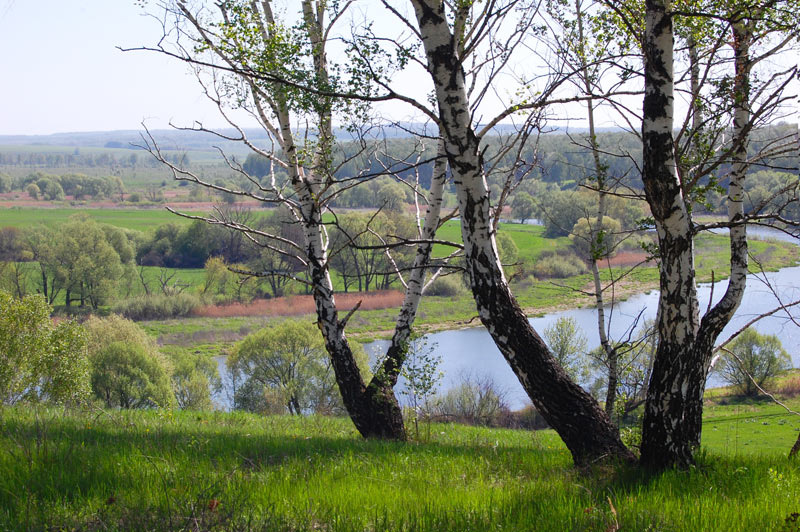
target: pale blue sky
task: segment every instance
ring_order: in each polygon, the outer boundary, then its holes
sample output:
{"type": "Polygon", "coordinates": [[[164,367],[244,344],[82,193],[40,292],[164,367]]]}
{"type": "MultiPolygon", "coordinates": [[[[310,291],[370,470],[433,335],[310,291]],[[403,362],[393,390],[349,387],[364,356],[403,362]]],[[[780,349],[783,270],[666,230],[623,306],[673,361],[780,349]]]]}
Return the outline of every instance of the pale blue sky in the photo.
{"type": "Polygon", "coordinates": [[[58,132],[124,129],[140,129],[143,118],[153,127],[164,127],[171,118],[185,123],[195,118],[205,119],[217,125],[220,121],[201,95],[196,81],[184,67],[154,53],[119,51],[116,46],[130,47],[154,44],[161,33],[157,22],[143,15],[143,10],[131,0],[0,0],[0,114],[0,134],[45,134],[58,132]]]}
{"type": "MultiPolygon", "coordinates": [[[[161,27],[133,0],[0,0],[0,135],[31,134],[46,134],[59,132],[140,129],[144,119],[150,128],[166,128],[170,120],[181,125],[190,125],[195,119],[212,128],[225,123],[201,93],[196,80],[187,67],[158,54],[149,52],[122,52],[115,47],[153,46],[161,35],[161,27]]],[[[424,73],[408,71],[396,77],[396,88],[424,101],[429,81],[424,73]]],[[[407,106],[380,109],[385,115],[397,120],[420,119],[407,106]]],[[[518,85],[501,78],[495,87],[498,98],[506,101],[518,85]]],[[[395,31],[398,26],[397,20],[378,10],[380,31],[395,31]]],[[[500,109],[496,101],[490,103],[478,120],[485,120],[500,109]]],[[[583,117],[582,106],[573,106],[568,110],[554,111],[561,116],[568,111],[573,117],[583,117]]],[[[601,117],[601,126],[619,124],[617,117],[601,117]]],[[[358,17],[363,6],[371,6],[375,0],[363,0],[352,15],[358,17]]],[[[525,69],[536,68],[537,59],[526,58],[525,69]]],[[[281,0],[279,4],[291,6],[295,0],[281,0]]],[[[797,121],[797,106],[789,119],[797,121]]],[[[576,120],[572,126],[581,126],[584,120],[576,120]]],[[[637,96],[629,104],[637,108],[637,96]]],[[[151,11],[156,2],[150,0],[151,11]]]]}

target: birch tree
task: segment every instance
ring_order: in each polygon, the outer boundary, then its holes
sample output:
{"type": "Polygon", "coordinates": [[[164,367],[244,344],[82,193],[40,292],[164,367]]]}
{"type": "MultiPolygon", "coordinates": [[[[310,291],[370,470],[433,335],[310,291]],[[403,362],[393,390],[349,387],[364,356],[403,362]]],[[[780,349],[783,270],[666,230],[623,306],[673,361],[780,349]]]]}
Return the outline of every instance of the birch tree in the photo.
{"type": "MultiPolygon", "coordinates": [[[[609,13],[601,10],[599,5],[581,0],[550,0],[547,11],[554,21],[552,40],[556,53],[574,71],[568,80],[585,99],[588,133],[575,139],[576,144],[585,146],[591,152],[591,166],[587,170],[585,186],[596,193],[596,201],[572,231],[571,238],[583,252],[581,256],[588,260],[593,282],[593,291],[585,293],[594,297],[597,316],[597,326],[607,386],[604,409],[609,418],[613,418],[617,396],[617,385],[619,378],[619,348],[625,342],[616,342],[609,336],[614,300],[613,295],[615,285],[623,276],[616,277],[613,268],[608,268],[610,282],[604,283],[601,278],[602,263],[610,257],[624,237],[617,222],[608,217],[608,201],[622,189],[622,194],[629,202],[639,194],[620,186],[624,176],[609,175],[609,166],[603,159],[611,154],[599,146],[596,123],[596,108],[604,102],[614,110],[618,102],[602,97],[604,83],[617,89],[630,83],[630,61],[639,62],[638,51],[628,32],[622,32],[627,37],[620,39],[617,33],[607,29],[609,13]]],[[[617,114],[622,122],[627,118],[625,114],[617,114]]]]}
{"type": "MultiPolygon", "coordinates": [[[[470,275],[471,286],[480,318],[536,407],[562,438],[571,452],[576,464],[586,464],[609,456],[626,459],[632,456],[622,443],[614,426],[595,400],[571,379],[555,359],[546,344],[533,328],[511,292],[498,257],[492,208],[486,180],[481,139],[501,120],[523,109],[534,109],[543,105],[558,85],[551,86],[533,102],[514,103],[480,129],[475,126],[479,116],[469,95],[481,94],[467,80],[468,61],[481,61],[470,57],[483,40],[502,33],[498,27],[513,8],[521,8],[525,22],[533,19],[537,13],[536,5],[525,2],[459,2],[454,5],[440,0],[411,0],[415,15],[414,28],[423,44],[425,65],[434,87],[436,114],[448,161],[456,184],[467,268],[470,275]]],[[[506,45],[504,60],[510,51],[506,45]]],[[[496,76],[489,74],[489,83],[496,76]]],[[[517,27],[525,25],[517,20],[517,27]]]]}
{"type": "MultiPolygon", "coordinates": [[[[306,276],[287,275],[309,287],[316,305],[317,320],[345,407],[362,436],[405,440],[406,434],[400,409],[393,390],[406,355],[406,346],[423,290],[436,274],[428,270],[434,235],[439,226],[447,162],[437,147],[428,159],[435,165],[429,190],[421,190],[418,182],[409,184],[427,211],[418,224],[418,238],[411,242],[383,242],[387,250],[394,245],[415,245],[414,262],[406,272],[398,272],[406,293],[390,344],[376,374],[368,380],[360,371],[345,332],[346,324],[359,305],[343,314],[337,305],[330,272],[331,262],[328,231],[323,217],[337,196],[371,176],[337,177],[337,155],[348,160],[362,156],[368,145],[362,138],[357,141],[357,155],[344,155],[332,129],[335,116],[362,117],[366,102],[379,99],[370,95],[370,81],[363,72],[375,73],[376,65],[354,60],[345,65],[330,63],[327,49],[334,28],[352,2],[302,0],[297,24],[276,18],[270,1],[237,1],[215,4],[218,13],[191,9],[188,3],[180,0],[163,7],[178,21],[176,48],[160,46],[149,49],[170,55],[199,69],[198,81],[236,133],[232,136],[217,132],[221,138],[238,141],[269,161],[270,173],[263,181],[251,176],[236,161],[228,160],[230,167],[253,185],[252,190],[231,189],[209,182],[166,159],[150,137],[148,145],[152,153],[171,168],[176,179],[189,181],[218,191],[285,207],[302,231],[302,241],[290,240],[221,216],[203,217],[206,222],[240,230],[253,242],[276,253],[287,254],[302,265],[306,276]],[[268,139],[266,147],[251,140],[229,111],[230,104],[248,114],[260,124],[268,139]],[[288,176],[286,183],[280,179],[278,170],[288,176]],[[187,37],[191,46],[181,46],[187,37]]],[[[238,269],[244,275],[260,276],[275,273],[238,269]]],[[[198,124],[193,129],[210,131],[198,124]]]]}
{"type": "MultiPolygon", "coordinates": [[[[675,113],[674,22],[676,7],[668,0],[646,0],[646,25],[643,38],[645,85],[642,128],[643,146],[643,180],[646,194],[656,225],[660,266],[660,294],[657,325],[659,341],[649,386],[644,419],[641,461],[643,465],[654,468],[689,465],[700,443],[703,394],[716,340],[741,303],[748,271],[747,256],[746,218],[742,206],[742,189],[746,171],[748,134],[755,127],[747,112],[755,104],[749,89],[748,27],[757,15],[761,21],[778,21],[774,16],[765,17],[765,3],[710,3],[706,15],[724,20],[734,39],[734,82],[729,95],[733,142],[722,150],[732,166],[727,192],[728,216],[724,226],[729,228],[731,245],[730,276],[727,288],[721,299],[701,317],[698,302],[695,278],[693,237],[701,229],[691,218],[691,185],[696,183],[677,158],[673,133],[675,113]]],[[[784,84],[779,83],[775,92],[770,92],[761,108],[764,113],[785,98],[784,84]]],[[[719,160],[709,166],[719,166],[719,160]]]]}

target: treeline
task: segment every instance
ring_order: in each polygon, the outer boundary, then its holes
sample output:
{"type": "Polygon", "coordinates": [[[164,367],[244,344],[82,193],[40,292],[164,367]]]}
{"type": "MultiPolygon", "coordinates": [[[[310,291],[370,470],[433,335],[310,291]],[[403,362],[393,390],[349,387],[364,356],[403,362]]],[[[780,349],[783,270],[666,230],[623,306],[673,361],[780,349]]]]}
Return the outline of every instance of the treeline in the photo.
{"type": "MultiPolygon", "coordinates": [[[[294,257],[290,242],[302,242],[300,227],[284,210],[254,212],[235,205],[221,206],[217,216],[231,217],[261,234],[278,235],[286,244],[258,245],[240,231],[198,220],[182,225],[175,223],[164,224],[147,233],[124,229],[97,222],[85,215],[75,215],[57,227],[41,225],[22,229],[11,227],[0,228],[0,287],[20,299],[34,292],[43,295],[48,304],[91,308],[112,305],[125,315],[142,319],[186,314],[202,302],[244,301],[306,292],[306,271],[301,261],[294,257]],[[202,280],[189,285],[174,269],[203,269],[202,280]],[[251,273],[242,276],[230,270],[251,273]],[[157,276],[151,272],[161,267],[157,276]]],[[[390,259],[380,247],[384,240],[391,242],[414,238],[416,229],[412,219],[394,210],[375,214],[347,213],[330,222],[329,233],[332,243],[331,266],[346,291],[384,290],[392,287],[397,278],[396,268],[407,268],[414,259],[410,248],[398,246],[390,259]]]]}
{"type": "Polygon", "coordinates": [[[94,199],[110,198],[116,196],[121,198],[125,190],[122,180],[118,177],[98,177],[75,173],[56,175],[35,172],[23,177],[13,178],[4,174],[0,174],[0,194],[17,190],[28,193],[33,199],[41,199],[53,201],[63,200],[67,196],[71,196],[77,200],[89,198],[94,199]]]}
{"type": "MultiPolygon", "coordinates": [[[[151,168],[159,168],[162,164],[148,153],[119,154],[111,152],[91,152],[84,153],[78,147],[72,152],[50,151],[0,151],[0,166],[38,168],[107,168],[111,170],[120,169],[151,168]]],[[[164,157],[173,164],[185,165],[189,164],[189,157],[184,153],[165,153],[164,157]]]]}
{"type": "MultiPolygon", "coordinates": [[[[334,158],[335,177],[348,182],[354,179],[362,181],[365,186],[350,188],[336,198],[332,205],[347,208],[380,208],[391,190],[391,197],[405,197],[408,202],[412,201],[410,187],[398,184],[401,179],[427,189],[432,175],[434,149],[423,145],[413,138],[391,138],[383,141],[364,144],[355,142],[338,145],[334,158]]],[[[487,162],[487,180],[495,198],[499,197],[509,173],[513,173],[515,178],[554,184],[561,189],[574,189],[594,174],[594,162],[586,132],[577,132],[569,135],[560,133],[544,134],[534,140],[528,140],[521,149],[503,150],[510,140],[507,135],[486,136],[484,157],[487,162]]],[[[642,148],[640,139],[631,133],[620,131],[608,131],[597,134],[600,151],[600,162],[609,177],[620,186],[638,190],[643,189],[640,172],[642,148]]],[[[752,159],[763,152],[763,148],[778,139],[797,134],[797,125],[781,124],[755,130],[748,151],[752,159]]],[[[250,153],[243,164],[244,171],[259,179],[275,177],[278,183],[284,183],[287,177],[284,171],[261,156],[250,153]]],[[[789,173],[800,166],[800,159],[796,153],[757,158],[750,170],[751,174],[767,170],[789,173]]],[[[703,184],[713,191],[725,185],[730,166],[723,164],[716,170],[717,182],[711,183],[707,179],[703,184]]],[[[721,198],[712,194],[713,210],[721,203],[721,198]]]]}

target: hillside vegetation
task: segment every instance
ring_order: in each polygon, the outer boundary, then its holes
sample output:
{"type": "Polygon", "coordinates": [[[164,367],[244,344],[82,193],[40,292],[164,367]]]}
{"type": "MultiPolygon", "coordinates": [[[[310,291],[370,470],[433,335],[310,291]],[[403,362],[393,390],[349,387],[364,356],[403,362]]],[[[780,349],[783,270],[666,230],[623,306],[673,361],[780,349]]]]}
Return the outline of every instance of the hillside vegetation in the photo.
{"type": "Polygon", "coordinates": [[[704,446],[698,465],[685,472],[670,471],[656,476],[608,466],[590,471],[573,470],[569,454],[553,431],[530,432],[433,423],[429,438],[409,443],[364,441],[346,419],[159,410],[143,411],[70,410],[17,407],[0,410],[0,518],[4,530],[168,530],[491,531],[714,531],[795,530],[800,469],[784,457],[800,428],[799,419],[754,403],[711,408],[705,423],[704,446]]]}

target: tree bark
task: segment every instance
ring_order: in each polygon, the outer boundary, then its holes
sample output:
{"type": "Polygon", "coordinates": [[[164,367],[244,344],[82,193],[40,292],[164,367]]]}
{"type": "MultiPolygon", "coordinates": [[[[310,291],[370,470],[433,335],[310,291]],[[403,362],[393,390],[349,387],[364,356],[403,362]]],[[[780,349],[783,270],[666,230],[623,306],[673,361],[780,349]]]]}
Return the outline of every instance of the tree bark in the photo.
{"type": "Polygon", "coordinates": [[[439,129],[457,190],[466,260],[473,292],[480,318],[536,407],[563,439],[578,466],[606,458],[632,459],[632,455],[620,440],[618,432],[595,400],[579,386],[572,382],[549,351],[545,343],[530,325],[525,315],[511,293],[499,261],[490,214],[489,196],[478,139],[471,124],[472,119],[465,86],[465,77],[458,51],[457,40],[448,26],[444,3],[439,0],[412,0],[428,61],[427,68],[434,82],[439,109],[439,129]]]}
{"type": "Polygon", "coordinates": [[[749,70],[741,71],[739,55],[748,53],[735,45],[736,63],[734,141],[740,149],[735,156],[728,194],[728,220],[731,224],[731,274],[727,290],[721,299],[700,321],[693,263],[693,227],[676,169],[672,131],[673,109],[673,31],[669,0],[646,0],[645,61],[645,94],[643,110],[643,179],[648,202],[656,222],[660,256],[659,343],[649,385],[643,427],[641,463],[648,468],[688,467],[701,440],[703,397],[715,341],[738,307],[744,292],[747,270],[747,245],[742,206],[742,188],[746,163],[748,84],[749,70]]]}

